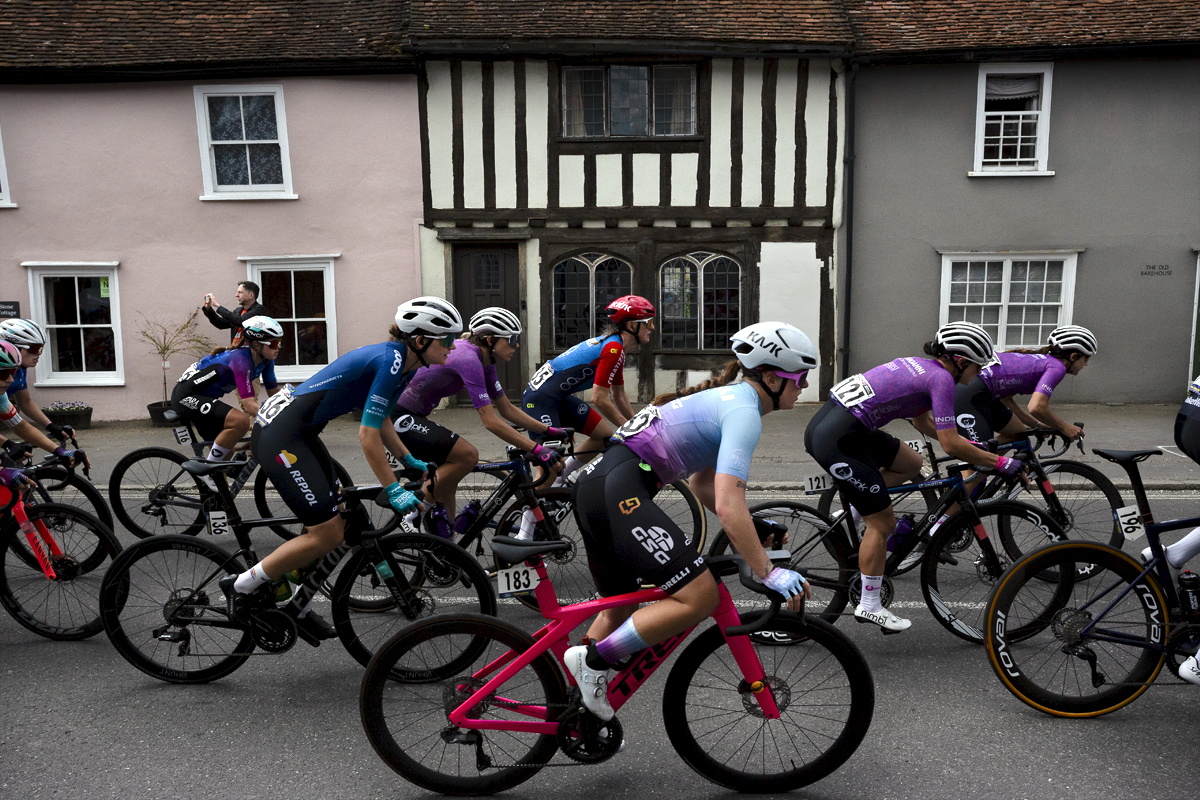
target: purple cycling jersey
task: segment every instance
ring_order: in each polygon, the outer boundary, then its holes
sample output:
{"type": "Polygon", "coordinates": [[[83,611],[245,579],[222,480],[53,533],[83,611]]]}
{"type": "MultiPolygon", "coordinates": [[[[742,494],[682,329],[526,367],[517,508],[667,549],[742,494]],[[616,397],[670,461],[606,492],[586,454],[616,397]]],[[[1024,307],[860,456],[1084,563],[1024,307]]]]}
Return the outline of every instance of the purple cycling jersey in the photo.
{"type": "MultiPolygon", "coordinates": [[[[854,380],[856,375],[833,388],[831,397],[844,406],[856,417],[871,429],[877,429],[895,419],[917,417],[932,408],[935,428],[939,430],[952,430],[956,428],[954,411],[955,379],[937,360],[905,356],[867,371],[862,377],[870,387],[871,395],[856,402],[842,399],[838,390],[842,386],[854,380]]],[[[866,392],[858,392],[859,398],[866,392]]]]}
{"type": "Polygon", "coordinates": [[[1035,392],[1041,393],[1049,397],[1066,373],[1066,368],[1058,358],[1040,354],[1028,354],[1004,352],[998,353],[999,363],[981,371],[979,377],[995,398],[1031,394],[1035,392]]]}
{"type": "Polygon", "coordinates": [[[409,385],[400,398],[398,405],[411,413],[427,416],[443,398],[456,394],[465,386],[475,409],[483,408],[504,394],[494,364],[483,366],[479,347],[466,340],[455,341],[455,346],[444,365],[434,365],[419,369],[409,385]]]}

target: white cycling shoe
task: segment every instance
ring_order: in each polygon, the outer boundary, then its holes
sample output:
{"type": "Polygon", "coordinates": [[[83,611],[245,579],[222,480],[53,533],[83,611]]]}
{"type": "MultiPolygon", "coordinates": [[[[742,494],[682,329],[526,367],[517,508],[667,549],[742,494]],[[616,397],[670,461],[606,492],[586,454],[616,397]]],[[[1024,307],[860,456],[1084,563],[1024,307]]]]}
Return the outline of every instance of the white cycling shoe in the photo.
{"type": "Polygon", "coordinates": [[[569,648],[564,655],[564,663],[570,673],[574,678],[580,690],[583,704],[589,711],[602,721],[611,721],[616,714],[607,697],[607,670],[602,671],[593,669],[585,663],[589,647],[580,645],[569,648]]]}
{"type": "Polygon", "coordinates": [[[898,617],[885,607],[876,612],[868,611],[860,603],[854,611],[855,622],[877,624],[885,635],[902,632],[910,628],[912,624],[910,620],[898,617]]]}
{"type": "Polygon", "coordinates": [[[1200,686],[1200,661],[1198,661],[1198,655],[1193,655],[1184,661],[1179,670],[1179,677],[1184,680],[1195,685],[1200,686]]]}

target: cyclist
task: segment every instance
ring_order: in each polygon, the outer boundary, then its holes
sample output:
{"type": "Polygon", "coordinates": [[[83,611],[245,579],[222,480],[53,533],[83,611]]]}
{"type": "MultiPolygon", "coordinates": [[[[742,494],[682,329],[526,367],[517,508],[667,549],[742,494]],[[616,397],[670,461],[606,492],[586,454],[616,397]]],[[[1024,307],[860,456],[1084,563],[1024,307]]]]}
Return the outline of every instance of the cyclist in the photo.
{"type": "MultiPolygon", "coordinates": [[[[22,417],[10,399],[6,390],[11,387],[20,371],[24,356],[18,348],[7,340],[0,340],[0,426],[15,433],[27,442],[53,454],[70,458],[72,465],[81,462],[91,467],[82,450],[66,449],[43,434],[33,425],[22,417]]],[[[0,445],[6,453],[14,453],[10,449],[15,443],[0,435],[0,445]]]]}
{"type": "Polygon", "coordinates": [[[502,307],[488,307],[477,312],[468,323],[469,336],[458,341],[443,365],[434,365],[419,371],[400,397],[393,414],[395,429],[404,445],[415,457],[438,464],[432,493],[427,490],[428,503],[441,502],[444,508],[434,510],[439,517],[431,528],[440,535],[449,536],[456,506],[455,497],[458,484],[479,461],[478,450],[470,442],[427,417],[443,398],[454,395],[465,387],[486,429],[505,442],[537,455],[541,465],[556,468],[560,457],[555,450],[543,447],[510,427],[505,420],[542,434],[561,437],[565,432],[532,418],[513,405],[507,398],[497,376],[496,361],[509,362],[518,350],[522,326],[516,315],[502,307]]]}
{"type": "Polygon", "coordinates": [[[647,344],[654,329],[655,307],[643,297],[629,294],[612,301],[606,308],[609,319],[598,336],[581,342],[542,365],[531,378],[522,398],[524,411],[549,426],[573,428],[590,437],[564,462],[562,480],[604,446],[613,431],[603,417],[619,427],[634,415],[625,391],[623,370],[626,350],[637,344],[647,344]],[[595,409],[571,395],[590,388],[595,409]]]}
{"type": "Polygon", "coordinates": [[[1035,427],[1043,424],[1057,429],[1072,442],[1083,435],[1082,429],[1061,419],[1050,410],[1049,401],[1055,388],[1065,375],[1078,375],[1097,351],[1097,340],[1092,332],[1081,326],[1069,325],[1056,328],[1049,335],[1047,346],[1037,350],[1014,350],[997,354],[998,363],[984,369],[969,384],[956,386],[955,415],[960,433],[967,438],[983,443],[999,433],[1009,442],[1026,427],[1035,427]],[[1014,401],[1014,395],[1032,395],[1025,410],[1014,401]]]}
{"type": "Polygon", "coordinates": [[[172,406],[181,418],[194,424],[204,439],[213,441],[208,457],[210,461],[228,460],[232,455],[234,447],[250,429],[251,419],[260,410],[252,381],[261,378],[268,396],[273,396],[280,390],[274,372],[274,361],[279,353],[284,333],[282,326],[271,317],[255,316],[241,324],[241,345],[230,349],[220,348],[189,367],[179,378],[171,398],[172,406]],[[219,399],[236,388],[242,410],[233,408],[219,399]]]}
{"type": "MultiPolygon", "coordinates": [[[[219,581],[232,616],[244,620],[253,608],[272,608],[274,595],[266,584],[329,553],[343,542],[344,526],[337,504],[336,478],[331,457],[319,437],[327,422],[356,408],[363,409],[358,441],[373,473],[385,487],[392,508],[402,516],[418,507],[418,498],[400,485],[388,464],[385,447],[398,454],[407,465],[424,470],[426,465],[406,452],[391,425],[383,425],[397,399],[419,367],[444,363],[463,324],[457,310],[449,302],[437,297],[421,297],[399,304],[388,342],[361,347],[335,360],[292,391],[281,392],[264,403],[256,416],[251,442],[251,451],[287,505],[306,527],[304,534],[286,542],[253,567],[237,576],[227,575],[219,581]]],[[[337,634],[328,623],[304,609],[299,620],[315,638],[331,638],[337,634]]]]}
{"type": "Polygon", "coordinates": [[[690,474],[691,488],[704,505],[716,513],[731,543],[765,585],[789,597],[812,591],[800,573],[773,566],[759,540],[745,497],[750,461],[762,430],[761,417],[774,410],[793,408],[806,381],[807,372],[818,365],[818,352],[806,335],[797,328],[781,322],[761,322],[742,329],[731,337],[735,359],[727,365],[722,375],[680,392],[661,395],[617,431],[617,442],[582,469],[574,491],[574,513],[582,531],[593,578],[603,597],[635,591],[643,581],[655,583],[671,596],[636,611],[628,607],[602,611],[587,632],[589,643],[567,649],[563,660],[582,691],[583,704],[600,719],[609,720],[615,714],[607,698],[607,670],[627,656],[700,623],[714,611],[718,600],[717,586],[704,561],[670,517],[652,502],[660,487],[690,474]],[[740,372],[743,381],[731,385],[740,372]]]}
{"type": "Polygon", "coordinates": [[[0,322],[0,338],[13,344],[21,351],[21,363],[14,380],[7,390],[7,394],[15,407],[30,421],[46,429],[51,436],[65,443],[75,433],[72,427],[51,422],[32,398],[27,381],[27,370],[37,365],[44,350],[46,339],[40,326],[32,320],[24,319],[7,319],[0,322]]]}
{"type": "MultiPolygon", "coordinates": [[[[1180,451],[1200,464],[1200,375],[1189,384],[1187,395],[1177,414],[1174,429],[1174,440],[1180,451]]],[[[1200,527],[1194,529],[1180,540],[1164,548],[1164,555],[1175,578],[1188,561],[1200,553],[1200,527]]],[[[1184,661],[1179,670],[1179,677],[1191,683],[1200,685],[1200,651],[1184,661]]],[[[1142,559],[1147,562],[1152,556],[1152,550],[1148,547],[1142,551],[1142,559]]]]}
{"type": "Polygon", "coordinates": [[[981,450],[956,432],[954,412],[955,384],[974,380],[980,369],[996,363],[992,339],[982,327],[968,322],[953,322],[941,327],[923,349],[930,358],[900,358],[835,384],[825,405],[812,419],[805,432],[805,450],[831,474],[858,522],[860,516],[867,526],[859,548],[859,566],[862,577],[862,600],[853,612],[857,622],[879,624],[885,634],[907,630],[912,624],[882,606],[880,599],[888,537],[896,530],[896,521],[887,488],[908,481],[920,472],[922,456],[879,428],[895,419],[930,414],[941,449],[956,458],[1009,475],[1017,473],[1020,461],[981,450]]]}

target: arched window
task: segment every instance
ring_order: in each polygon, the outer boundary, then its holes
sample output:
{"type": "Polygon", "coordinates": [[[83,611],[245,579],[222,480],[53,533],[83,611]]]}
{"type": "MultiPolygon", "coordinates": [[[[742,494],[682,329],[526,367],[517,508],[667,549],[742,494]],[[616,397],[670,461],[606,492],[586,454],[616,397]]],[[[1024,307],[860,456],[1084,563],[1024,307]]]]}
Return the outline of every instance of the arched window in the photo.
{"type": "Polygon", "coordinates": [[[553,287],[554,349],[565,349],[595,335],[599,325],[606,319],[604,309],[612,300],[631,293],[632,269],[628,263],[606,254],[591,252],[566,259],[553,267],[553,287]]]}
{"type": "Polygon", "coordinates": [[[740,265],[728,256],[706,252],[696,252],[668,260],[660,267],[660,318],[661,344],[664,349],[686,350],[705,349],[722,349],[728,346],[728,337],[741,327],[740,299],[740,265]]]}

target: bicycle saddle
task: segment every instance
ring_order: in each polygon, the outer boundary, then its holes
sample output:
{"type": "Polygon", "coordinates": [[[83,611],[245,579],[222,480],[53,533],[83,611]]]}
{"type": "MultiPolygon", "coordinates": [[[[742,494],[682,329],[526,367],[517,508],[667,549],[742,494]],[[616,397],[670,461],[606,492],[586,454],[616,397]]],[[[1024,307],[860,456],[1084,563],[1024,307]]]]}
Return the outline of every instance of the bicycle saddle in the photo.
{"type": "Polygon", "coordinates": [[[191,475],[201,476],[225,470],[239,470],[245,466],[245,461],[231,461],[211,462],[203,460],[192,459],[182,463],[180,467],[191,475]]]}
{"type": "Polygon", "coordinates": [[[1145,460],[1153,455],[1163,454],[1160,449],[1136,450],[1129,451],[1123,450],[1116,450],[1098,449],[1094,448],[1091,452],[1105,459],[1118,464],[1125,463],[1137,463],[1145,460]]]}
{"type": "Polygon", "coordinates": [[[163,412],[163,419],[168,422],[174,423],[181,421],[178,413],[173,410],[168,409],[163,412]]]}
{"type": "Polygon", "coordinates": [[[528,541],[506,536],[495,536],[491,542],[492,549],[495,555],[511,565],[521,563],[537,555],[566,551],[570,550],[572,546],[570,542],[558,540],[554,541],[528,541]]]}

